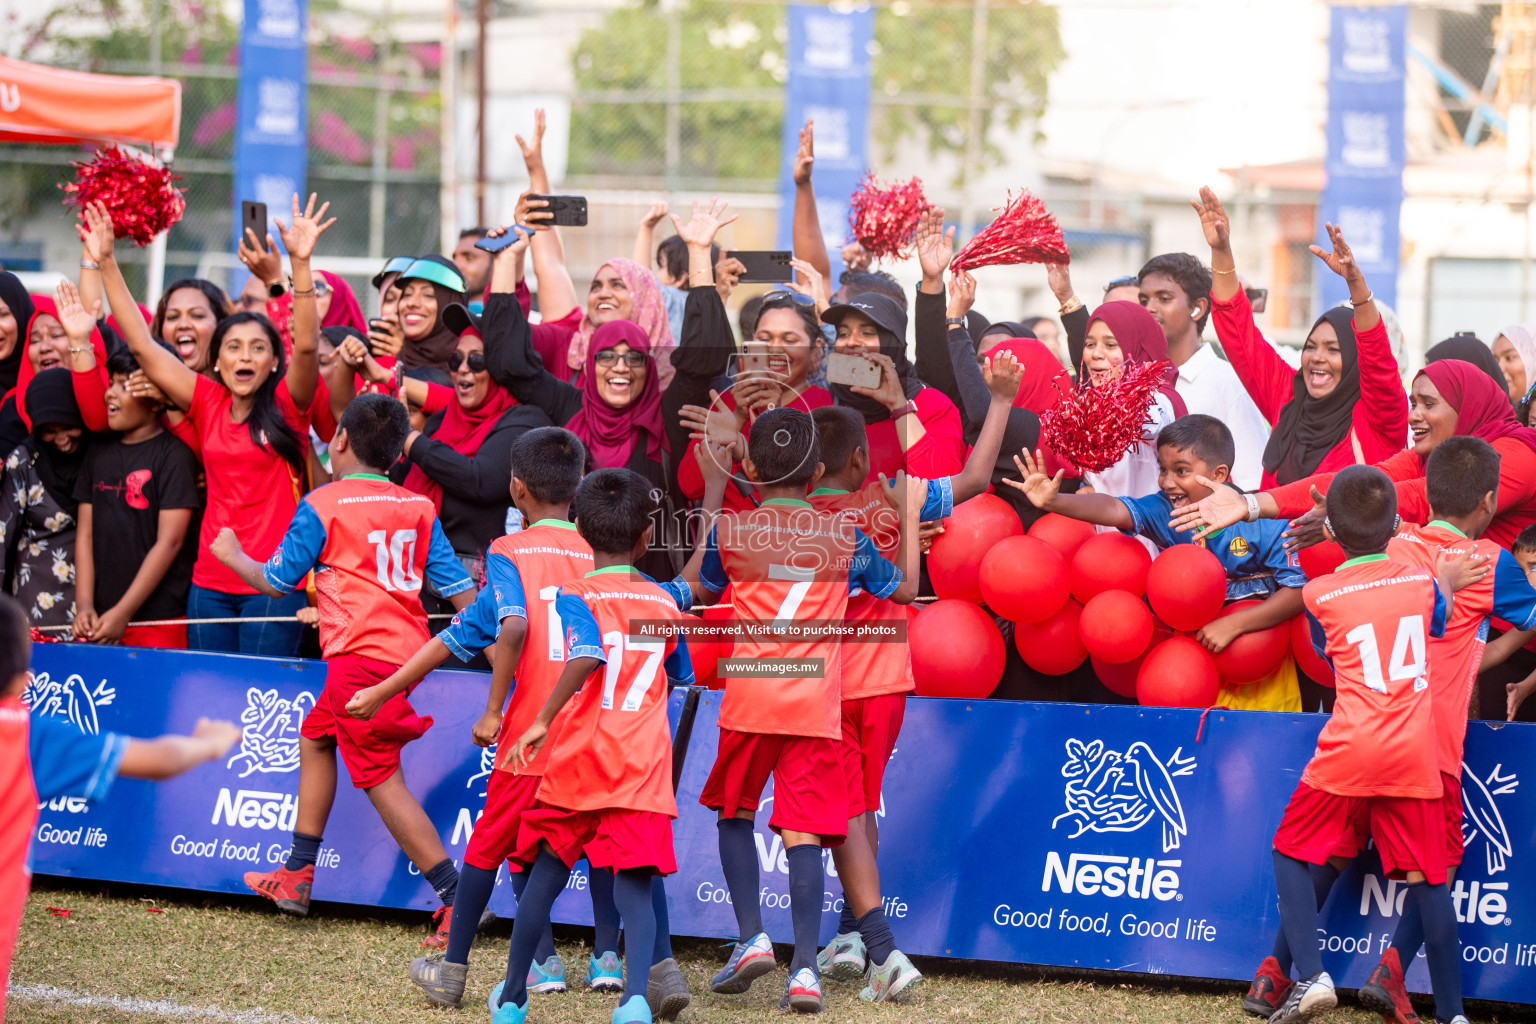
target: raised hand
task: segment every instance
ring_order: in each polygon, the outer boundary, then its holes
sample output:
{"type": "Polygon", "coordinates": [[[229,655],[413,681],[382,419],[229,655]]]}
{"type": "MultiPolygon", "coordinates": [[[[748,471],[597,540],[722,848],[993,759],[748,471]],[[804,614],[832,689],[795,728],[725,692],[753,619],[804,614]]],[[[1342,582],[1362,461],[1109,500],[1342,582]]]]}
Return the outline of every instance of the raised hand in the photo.
{"type": "Polygon", "coordinates": [[[791,265],[802,281],[791,280],[785,283],[785,287],[798,293],[810,296],[814,301],[818,315],[826,310],[830,305],[830,293],[826,280],[817,269],[804,259],[792,258],[791,265]]]}
{"type": "Polygon", "coordinates": [[[1230,222],[1223,205],[1212,189],[1208,187],[1201,187],[1199,200],[1190,201],[1192,206],[1199,216],[1203,232],[1208,245],[1214,250],[1224,250],[1230,248],[1230,222]]]}
{"type": "Polygon", "coordinates": [[[976,284],[974,278],[969,271],[962,270],[951,275],[949,296],[946,316],[952,318],[964,318],[975,302],[976,284]]]}
{"type": "Polygon", "coordinates": [[[1003,483],[1021,492],[1038,508],[1047,509],[1059,492],[1065,469],[1059,470],[1053,478],[1045,473],[1042,452],[1036,451],[1033,455],[1026,449],[1013,459],[1022,479],[1004,478],[1003,483]]]}
{"type": "Polygon", "coordinates": [[[668,215],[669,209],[668,204],[664,201],[657,201],[652,203],[650,209],[642,219],[642,225],[647,228],[654,228],[659,221],[668,215]]]}
{"type": "Polygon", "coordinates": [[[840,251],[840,257],[847,270],[855,272],[863,272],[868,270],[873,259],[860,243],[854,241],[843,245],[840,251]]]}
{"type": "Polygon", "coordinates": [[[1319,245],[1309,245],[1310,251],[1319,258],[1336,274],[1350,282],[1363,282],[1363,274],[1355,260],[1351,250],[1342,235],[1341,229],[1331,223],[1326,223],[1325,228],[1332,246],[1332,252],[1325,252],[1319,245]]]}
{"type": "Polygon", "coordinates": [[[102,309],[100,300],[96,301],[91,310],[85,309],[75,284],[67,279],[62,279],[57,286],[55,294],[56,315],[73,345],[87,344],[92,331],[101,315],[102,309]]]}
{"type": "Polygon", "coordinates": [[[916,231],[915,244],[924,282],[941,282],[943,271],[947,269],[955,251],[955,226],[944,228],[944,209],[935,207],[921,214],[916,231]]]}
{"type": "Polygon", "coordinates": [[[523,225],[536,231],[550,230],[554,212],[548,209],[549,204],[548,200],[530,198],[534,194],[530,190],[522,193],[517,200],[513,217],[514,224],[523,225]]]}
{"type": "Polygon", "coordinates": [[[1287,529],[1282,534],[1284,550],[1289,551],[1297,551],[1333,539],[1329,534],[1327,527],[1327,505],[1326,496],[1319,491],[1316,486],[1311,486],[1310,491],[1315,506],[1306,513],[1290,522],[1287,529]]]}
{"type": "Polygon", "coordinates": [[[738,219],[738,215],[733,213],[727,218],[728,204],[714,195],[704,207],[696,200],[692,203],[692,218],[685,224],[675,215],[669,214],[678,234],[689,247],[708,249],[720,229],[738,219]]]}
{"type": "Polygon", "coordinates": [[[745,265],[737,258],[730,255],[728,251],[722,251],[720,260],[716,264],[714,268],[715,285],[723,304],[728,301],[731,293],[741,277],[746,271],[745,265]]]}
{"type": "Polygon", "coordinates": [[[523,156],[525,167],[531,176],[537,171],[543,171],[542,141],[546,128],[546,113],[542,107],[535,110],[533,137],[531,145],[519,134],[514,136],[523,156]]]}
{"type": "Polygon", "coordinates": [[[878,352],[864,354],[864,358],[881,366],[882,374],[880,385],[874,389],[851,385],[850,392],[873,398],[894,412],[908,401],[891,357],[878,352]]]}
{"type": "Polygon", "coordinates": [[[82,209],[80,222],[76,225],[86,258],[99,263],[112,259],[116,232],[104,203],[97,202],[88,205],[82,209]]]}
{"type": "Polygon", "coordinates": [[[303,210],[299,207],[299,196],[295,193],[292,198],[292,218],[290,224],[274,218],[291,260],[307,260],[312,256],[316,243],[321,235],[336,222],[336,218],[324,219],[329,205],[327,201],[316,210],[317,194],[311,193],[303,210]]]}
{"type": "Polygon", "coordinates": [[[1197,474],[1195,479],[1202,485],[1211,489],[1211,494],[1198,502],[1174,509],[1169,525],[1182,533],[1196,528],[1194,539],[1199,539],[1246,519],[1248,512],[1247,500],[1242,493],[1230,487],[1217,483],[1197,474]]]}
{"type": "Polygon", "coordinates": [[[1000,352],[986,358],[982,367],[983,376],[993,399],[1011,405],[1019,390],[1024,372],[1023,367],[1011,352],[1000,352]]]}
{"type": "Polygon", "coordinates": [[[811,180],[814,161],[813,120],[808,120],[799,133],[799,145],[792,168],[792,180],[797,186],[808,184],[811,180]]]}
{"type": "Polygon", "coordinates": [[[730,480],[736,456],[733,450],[734,440],[723,444],[712,438],[704,438],[695,448],[694,453],[706,486],[712,482],[730,480]]]}
{"type": "Polygon", "coordinates": [[[237,248],[238,257],[255,278],[269,285],[282,281],[282,258],[270,233],[265,236],[265,246],[261,245],[251,228],[246,228],[237,248]]]}
{"type": "Polygon", "coordinates": [[[1059,305],[1064,306],[1073,299],[1075,293],[1071,282],[1069,266],[1061,264],[1047,264],[1047,279],[1048,285],[1059,305]]]}

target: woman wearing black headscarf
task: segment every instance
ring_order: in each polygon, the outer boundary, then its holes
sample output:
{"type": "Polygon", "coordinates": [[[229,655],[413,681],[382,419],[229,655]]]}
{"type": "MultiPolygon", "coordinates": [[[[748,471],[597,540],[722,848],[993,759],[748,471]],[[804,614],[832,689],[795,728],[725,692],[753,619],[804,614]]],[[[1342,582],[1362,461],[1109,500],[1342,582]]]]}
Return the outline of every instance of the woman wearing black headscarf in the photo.
{"type": "Polygon", "coordinates": [[[34,314],[34,306],[25,287],[13,273],[0,271],[0,453],[8,453],[26,436],[27,430],[16,404],[15,391],[27,347],[25,334],[34,314]]]}
{"type": "Polygon", "coordinates": [[[85,459],[85,429],[73,395],[70,370],[60,367],[42,371],[28,384],[25,408],[34,425],[31,435],[9,454],[0,477],[0,574],[7,588],[27,610],[34,626],[68,625],[73,621],[75,601],[74,549],[76,533],[74,488],[85,459]]]}
{"type": "Polygon", "coordinates": [[[889,477],[902,470],[928,480],[953,475],[963,468],[965,448],[961,418],[953,402],[940,391],[924,384],[905,354],[906,314],[891,297],[866,291],[824,311],[821,319],[836,328],[836,352],[863,356],[881,367],[881,384],[875,389],[828,382],[835,403],[857,410],[865,419],[871,474],[884,473],[889,477]]]}
{"type": "Polygon", "coordinates": [[[1460,360],[1476,366],[1502,387],[1508,388],[1508,381],[1496,357],[1488,345],[1484,344],[1475,334],[1465,333],[1455,335],[1432,346],[1425,353],[1426,364],[1448,359],[1460,360]]]}
{"type": "Polygon", "coordinates": [[[404,344],[397,358],[398,363],[406,370],[428,365],[449,372],[449,359],[458,344],[458,335],[444,324],[441,313],[452,304],[466,304],[464,277],[452,261],[440,255],[430,255],[414,260],[394,282],[401,292],[397,307],[397,314],[404,336],[404,344]]]}

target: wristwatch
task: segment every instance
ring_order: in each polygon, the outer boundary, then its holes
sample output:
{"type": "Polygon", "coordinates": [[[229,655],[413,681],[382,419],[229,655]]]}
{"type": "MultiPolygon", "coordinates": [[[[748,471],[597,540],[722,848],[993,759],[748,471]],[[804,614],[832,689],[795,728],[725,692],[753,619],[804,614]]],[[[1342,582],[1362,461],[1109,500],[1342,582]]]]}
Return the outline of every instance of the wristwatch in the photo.
{"type": "Polygon", "coordinates": [[[917,407],[914,400],[909,399],[905,404],[892,412],[891,416],[892,420],[898,419],[907,415],[917,412],[917,407]]]}
{"type": "Polygon", "coordinates": [[[1260,517],[1260,506],[1256,495],[1249,493],[1243,495],[1247,505],[1247,513],[1244,518],[1244,521],[1249,522],[1257,521],[1260,517]]]}
{"type": "Polygon", "coordinates": [[[945,322],[947,326],[952,327],[956,326],[969,327],[966,317],[948,317],[945,322]]]}

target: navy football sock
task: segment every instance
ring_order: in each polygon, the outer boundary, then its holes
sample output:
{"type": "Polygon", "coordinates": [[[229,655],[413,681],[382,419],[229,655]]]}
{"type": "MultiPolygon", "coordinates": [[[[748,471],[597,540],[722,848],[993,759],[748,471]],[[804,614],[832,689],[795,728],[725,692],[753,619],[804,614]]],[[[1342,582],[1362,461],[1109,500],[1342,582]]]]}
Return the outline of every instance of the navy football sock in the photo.
{"type": "Polygon", "coordinates": [[[1425,940],[1425,928],[1419,901],[1405,898],[1402,915],[1393,935],[1391,947],[1398,952],[1399,962],[1405,972],[1413,962],[1425,940]]]}
{"type": "Polygon", "coordinates": [[[790,897],[795,947],[790,969],[791,974],[804,967],[815,969],[820,920],[824,896],[825,870],[819,845],[805,844],[790,848],[787,852],[790,897]]]}
{"type": "Polygon", "coordinates": [[[877,907],[858,919],[857,928],[864,939],[866,945],[868,962],[873,965],[884,964],[896,948],[893,936],[883,907],[877,907]]]}
{"type": "Polygon", "coordinates": [[[284,866],[287,871],[297,871],[306,866],[314,865],[317,861],[319,845],[324,837],[294,832],[292,848],[284,866]]]}
{"type": "Polygon", "coordinates": [[[1308,870],[1309,864],[1276,851],[1272,851],[1280,908],[1282,929],[1286,936],[1296,968],[1301,978],[1308,978],[1322,970],[1321,956],[1315,940],[1317,915],[1315,891],[1308,870]]]}
{"type": "Polygon", "coordinates": [[[526,1005],[528,998],[526,980],[536,949],[548,925],[553,904],[564,888],[570,876],[570,870],[557,856],[542,850],[528,872],[529,877],[520,899],[509,950],[507,973],[502,989],[501,1004],[526,1005]]]}
{"type": "Polygon", "coordinates": [[[465,864],[459,875],[459,888],[455,898],[457,906],[450,927],[450,932],[445,958],[447,962],[466,965],[477,929],[480,917],[487,906],[495,885],[497,872],[465,864]]]}
{"type": "MultiPolygon", "coordinates": [[[[1339,870],[1328,863],[1320,865],[1308,865],[1316,897],[1318,910],[1322,909],[1333,886],[1339,876],[1339,870]]],[[[1271,954],[1277,959],[1281,972],[1289,976],[1292,966],[1292,960],[1284,929],[1279,928],[1271,954]]]]}
{"type": "Polygon", "coordinates": [[[593,955],[598,958],[608,951],[618,955],[621,918],[620,912],[615,903],[615,886],[614,873],[608,869],[593,868],[589,866],[589,883],[594,913],[594,936],[593,955]]]}
{"type": "Polygon", "coordinates": [[[422,874],[434,890],[445,907],[453,907],[458,881],[458,872],[451,860],[446,858],[422,874]]]}
{"type": "Polygon", "coordinates": [[[739,941],[746,942],[762,930],[758,888],[758,865],[753,835],[753,822],[738,818],[725,818],[718,822],[718,840],[722,870],[738,925],[739,941]]]}
{"type": "Polygon", "coordinates": [[[843,900],[843,906],[839,918],[837,928],[838,934],[847,934],[859,930],[857,920],[851,909],[851,902],[845,892],[843,900]]]}
{"type": "MultiPolygon", "coordinates": [[[[551,925],[547,923],[543,927],[540,941],[534,953],[535,961],[541,964],[546,963],[550,957],[556,956],[556,952],[553,942],[551,925]]],[[[526,867],[523,871],[511,874],[512,889],[520,911],[522,896],[528,884],[530,869],[526,867]]]]}
{"type": "Polygon", "coordinates": [[[663,877],[655,874],[651,881],[651,894],[656,925],[655,941],[653,947],[652,964],[674,957],[670,939],[670,930],[669,907],[663,877]]]}
{"type": "Polygon", "coordinates": [[[650,965],[646,961],[646,951],[654,951],[657,928],[652,890],[652,873],[646,869],[620,869],[613,877],[613,897],[617,911],[622,917],[625,933],[628,959],[623,996],[625,1002],[636,995],[645,997],[650,965]]]}
{"type": "Polygon", "coordinates": [[[1463,1012],[1462,995],[1461,952],[1452,897],[1446,885],[1432,885],[1426,882],[1410,883],[1405,905],[1416,904],[1419,908],[1437,1019],[1448,1021],[1463,1012]]]}

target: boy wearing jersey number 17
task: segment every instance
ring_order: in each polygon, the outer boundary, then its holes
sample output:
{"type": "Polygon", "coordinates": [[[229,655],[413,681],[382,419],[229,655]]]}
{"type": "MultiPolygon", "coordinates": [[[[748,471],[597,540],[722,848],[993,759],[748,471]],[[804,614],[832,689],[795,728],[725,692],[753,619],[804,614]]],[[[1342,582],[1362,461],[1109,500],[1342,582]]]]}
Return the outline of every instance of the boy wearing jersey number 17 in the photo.
{"type": "Polygon", "coordinates": [[[325,687],[301,725],[299,797],[292,850],[284,866],[267,874],[246,873],[245,883],[289,913],[307,915],[319,846],[335,794],[338,749],[355,787],[364,790],[391,834],[443,901],[436,931],[423,945],[438,949],[447,942],[458,875],[433,824],[405,784],[400,763],[401,747],[422,735],[433,721],[417,715],[404,693],[392,698],[372,721],[360,722],[343,709],[354,692],[394,673],[400,649],[414,649],[429,637],[420,595],[423,576],[458,609],[474,600],[475,590],[442,531],[432,500],[390,483],[383,474],[399,457],[410,423],[402,405],[384,395],[362,395],[350,402],[328,447],[335,480],[305,496],[281,544],[264,566],[244,554],[232,530],[222,530],[211,546],[212,553],[257,591],[277,598],[299,589],[310,570],[315,572],[322,646],[327,668],[325,687]]]}
{"type": "Polygon", "coordinates": [[[1349,557],[1334,573],[1307,583],[1302,594],[1316,649],[1333,663],[1337,700],[1275,834],[1273,856],[1283,929],[1301,979],[1270,1018],[1271,1024],[1296,1024],[1337,1005],[1332,978],[1323,969],[1317,939],[1317,898],[1309,866],[1356,854],[1359,836],[1369,829],[1380,854],[1385,874],[1408,882],[1408,904],[1424,916],[1431,975],[1438,993],[1446,973],[1459,971],[1454,912],[1446,882],[1446,849],[1439,765],[1422,752],[1436,747],[1436,725],[1428,679],[1428,637],[1443,637],[1456,591],[1481,579],[1487,569],[1482,557],[1439,552],[1434,571],[1389,559],[1385,551],[1397,525],[1396,496],[1391,480],[1375,467],[1351,466],[1334,477],[1329,495],[1329,529],[1349,557]]]}
{"type": "Polygon", "coordinates": [[[727,679],[721,710],[717,759],[699,800],[717,813],[722,871],[738,923],[739,941],[711,986],[716,993],[741,993],[775,966],[771,942],[762,928],[753,822],[770,772],[774,779],[773,812],[768,825],[781,835],[786,854],[795,946],[782,1006],[801,1012],[819,1012],[822,1000],[816,953],[825,882],[821,849],[844,842],[850,818],[842,752],[840,644],[836,639],[788,637],[787,623],[842,623],[850,594],[861,591],[905,605],[917,594],[916,520],[927,493],[927,481],[899,475],[887,498],[900,512],[899,568],[880,555],[870,538],[839,514],[816,510],[805,498],[823,474],[815,425],[807,412],[780,408],[761,414],[752,425],[744,471],[765,498],[760,508],[719,519],[706,538],[694,597],[710,604],[730,584],[737,618],[748,623],[774,623],[783,639],[739,638],[721,672],[727,679]]]}

